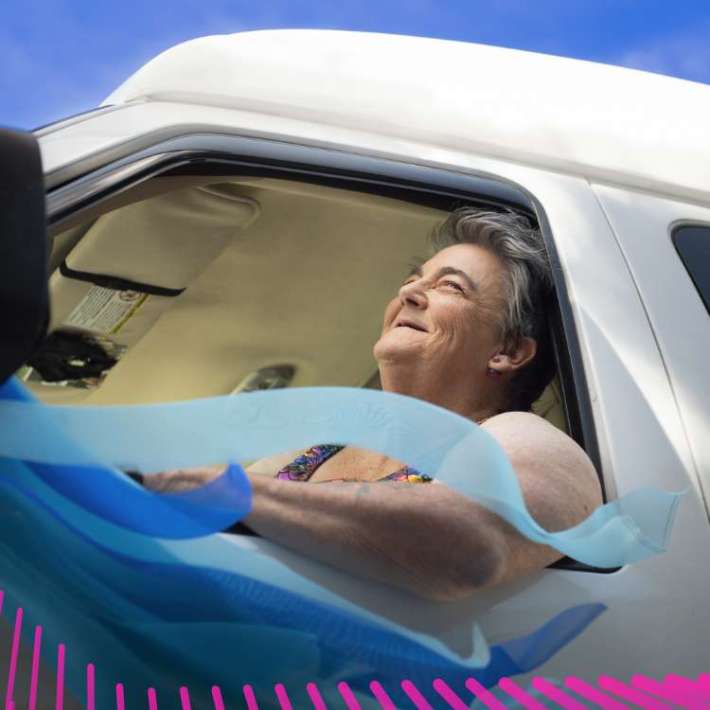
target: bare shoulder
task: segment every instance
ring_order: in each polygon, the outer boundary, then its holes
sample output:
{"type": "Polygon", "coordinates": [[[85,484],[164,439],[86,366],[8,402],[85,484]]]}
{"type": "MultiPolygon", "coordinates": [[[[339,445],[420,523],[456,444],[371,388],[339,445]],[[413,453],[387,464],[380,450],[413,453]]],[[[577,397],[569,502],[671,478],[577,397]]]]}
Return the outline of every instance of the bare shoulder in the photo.
{"type": "Polygon", "coordinates": [[[497,440],[508,456],[520,482],[526,504],[534,518],[545,528],[552,531],[564,529],[579,523],[603,502],[599,477],[590,459],[581,447],[570,437],[539,416],[528,412],[508,412],[492,417],[481,426],[497,440]]]}

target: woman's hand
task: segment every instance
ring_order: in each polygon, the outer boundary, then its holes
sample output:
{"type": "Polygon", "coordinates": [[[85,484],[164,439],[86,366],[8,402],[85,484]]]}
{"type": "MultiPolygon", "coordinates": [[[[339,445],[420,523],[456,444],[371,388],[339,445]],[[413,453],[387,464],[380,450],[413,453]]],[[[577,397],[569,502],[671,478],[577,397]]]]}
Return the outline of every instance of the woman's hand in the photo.
{"type": "Polygon", "coordinates": [[[217,478],[227,469],[224,465],[171,470],[153,474],[144,474],[143,479],[143,486],[149,490],[160,493],[176,493],[188,491],[202,486],[217,478]]]}

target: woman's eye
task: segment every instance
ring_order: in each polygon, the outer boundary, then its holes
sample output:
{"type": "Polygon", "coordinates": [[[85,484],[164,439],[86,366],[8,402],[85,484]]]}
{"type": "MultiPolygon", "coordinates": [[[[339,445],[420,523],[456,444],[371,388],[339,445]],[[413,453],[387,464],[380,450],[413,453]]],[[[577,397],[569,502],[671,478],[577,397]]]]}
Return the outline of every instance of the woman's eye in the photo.
{"type": "Polygon", "coordinates": [[[462,293],[464,292],[464,288],[458,283],[454,281],[450,280],[445,280],[441,282],[441,283],[446,286],[451,287],[462,293]]]}

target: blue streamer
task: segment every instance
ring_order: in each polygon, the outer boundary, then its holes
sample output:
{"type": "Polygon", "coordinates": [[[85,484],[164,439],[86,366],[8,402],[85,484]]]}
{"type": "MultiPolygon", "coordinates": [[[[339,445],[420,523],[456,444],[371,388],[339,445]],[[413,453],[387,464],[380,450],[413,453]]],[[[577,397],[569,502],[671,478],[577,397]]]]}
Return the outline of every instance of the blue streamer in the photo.
{"type": "MultiPolygon", "coordinates": [[[[337,388],[286,390],[172,404],[131,407],[50,407],[34,401],[16,380],[0,385],[0,507],[10,510],[0,543],[0,574],[10,595],[28,605],[62,641],[71,641],[77,657],[102,662],[115,670],[115,680],[131,680],[133,688],[145,689],[147,667],[160,676],[164,690],[187,682],[204,694],[215,681],[236,691],[238,683],[249,682],[270,698],[274,682],[318,680],[327,685],[344,679],[365,692],[372,678],[391,685],[405,677],[430,682],[436,676],[462,682],[470,674],[489,686],[503,676],[535,669],[579,633],[604,609],[599,604],[565,610],[532,634],[489,649],[472,621],[471,654],[461,658],[437,639],[360,608],[267,555],[233,545],[215,533],[247,514],[251,504],[248,479],[236,464],[207,487],[179,495],[154,495],[137,486],[116,469],[134,468],[145,472],[257,458],[319,442],[340,442],[380,451],[430,474],[503,516],[530,539],[550,545],[581,561],[600,566],[617,566],[659,553],[666,544],[679,494],[642,490],[602,507],[577,527],[553,534],[541,529],[528,513],[515,475],[502,449],[483,429],[450,412],[414,399],[385,393],[337,388]],[[273,648],[288,650],[281,658],[273,648]],[[241,669],[235,673],[235,653],[241,669]]],[[[81,682],[75,667],[69,677],[77,689],[81,682]]]]}
{"type": "Polygon", "coordinates": [[[600,567],[618,567],[659,553],[665,549],[680,494],[644,488],[603,506],[575,528],[553,533],[544,530],[527,511],[516,475],[501,447],[486,431],[458,415],[419,400],[390,393],[344,388],[304,388],[255,393],[162,405],[99,407],[60,407],[10,400],[0,401],[0,455],[37,463],[89,467],[99,462],[105,466],[152,471],[259,458],[312,443],[339,442],[379,451],[440,479],[450,487],[495,511],[534,542],[549,545],[578,561],[600,567]]]}
{"type": "MultiPolygon", "coordinates": [[[[218,681],[226,697],[237,697],[242,683],[250,682],[261,698],[269,699],[274,682],[303,687],[304,680],[320,680],[322,692],[346,679],[353,689],[367,693],[369,681],[376,679],[393,692],[405,676],[421,687],[429,686],[433,677],[445,678],[452,686],[472,675],[489,686],[505,675],[526,672],[541,664],[582,631],[605,608],[601,605],[585,605],[566,610],[528,636],[493,647],[487,663],[477,670],[464,663],[451,660],[406,637],[332,605],[315,602],[295,593],[228,570],[158,562],[148,562],[98,545],[92,537],[58,520],[55,506],[40,502],[42,483],[38,482],[31,500],[4,480],[0,486],[0,501],[13,500],[14,514],[2,540],[23,553],[3,567],[25,606],[38,620],[50,613],[52,639],[66,644],[70,652],[70,687],[80,693],[83,680],[81,673],[87,660],[111,671],[110,682],[122,681],[131,700],[139,704],[141,691],[150,685],[159,688],[163,696],[189,681],[191,693],[208,697],[210,684],[218,681]],[[52,537],[49,548],[38,530],[52,537]]],[[[19,464],[11,475],[32,475],[19,464]]],[[[156,542],[146,541],[147,552],[154,557],[156,542]]],[[[202,540],[201,547],[209,551],[209,540],[202,540]]],[[[111,694],[104,688],[107,703],[111,694]]]]}
{"type": "MultiPolygon", "coordinates": [[[[208,535],[228,528],[247,514],[251,508],[251,488],[245,473],[238,464],[231,463],[224,474],[201,488],[177,494],[156,495],[134,483],[121,472],[108,465],[96,465],[99,460],[82,452],[83,464],[64,464],[31,455],[17,457],[0,445],[0,456],[25,460],[35,474],[62,495],[84,508],[109,521],[145,535],[182,539],[208,535]]],[[[83,439],[65,435],[60,428],[52,427],[45,429],[30,423],[28,432],[35,443],[31,446],[40,451],[46,438],[65,451],[80,450],[78,442],[83,439]]],[[[35,412],[46,408],[32,399],[30,394],[15,379],[0,385],[0,398],[16,402],[29,402],[35,412]]],[[[16,435],[12,422],[1,415],[2,426],[16,435]]],[[[114,432],[113,436],[130,448],[130,441],[114,432]]],[[[24,481],[18,478],[17,485],[22,486],[24,481]]]]}

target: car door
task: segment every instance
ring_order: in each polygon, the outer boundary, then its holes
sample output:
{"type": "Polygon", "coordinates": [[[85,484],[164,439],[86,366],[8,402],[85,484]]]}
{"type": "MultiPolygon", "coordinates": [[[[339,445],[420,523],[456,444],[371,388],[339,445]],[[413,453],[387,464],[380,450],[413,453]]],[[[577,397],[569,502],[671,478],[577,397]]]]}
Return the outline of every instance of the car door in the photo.
{"type": "MultiPolygon", "coordinates": [[[[163,109],[146,109],[129,134],[119,131],[119,112],[107,112],[81,123],[59,126],[45,134],[43,149],[48,161],[49,221],[62,238],[52,264],[57,269],[74,246],[68,225],[116,205],[133,188],[163,174],[199,176],[201,168],[228,163],[243,174],[309,183],[341,190],[411,199],[410,191],[428,191],[428,207],[441,211],[457,200],[473,198],[537,213],[559,262],[559,322],[567,371],[563,381],[568,425],[583,444],[600,471],[609,501],[649,483],[664,489],[684,488],[691,476],[688,451],[657,346],[629,270],[606,219],[585,179],[463,154],[450,156],[435,166],[425,158],[402,155],[390,160],[369,156],[366,149],[330,151],[307,142],[262,140],[214,131],[166,128],[159,121],[163,109]]],[[[691,497],[678,521],[670,553],[618,570],[597,570],[569,563],[507,588],[498,589],[443,608],[364,583],[313,565],[264,541],[232,540],[234,545],[252,545],[261,555],[278,557],[310,579],[387,620],[430,635],[462,655],[470,651],[474,623],[480,623],[490,644],[510,649],[568,610],[584,610],[563,644],[545,645],[528,667],[520,658],[517,673],[539,673],[560,678],[575,673],[593,680],[600,672],[629,677],[634,671],[660,675],[673,658],[672,670],[689,674],[702,667],[693,648],[703,636],[692,618],[702,612],[700,560],[707,554],[698,537],[702,521],[696,498],[691,497]],[[652,639],[668,638],[665,654],[656,652],[652,639]],[[671,613],[658,611],[672,605],[671,613]]],[[[534,658],[535,639],[525,647],[534,658]]],[[[146,108],[130,107],[134,114],[146,108]]]]}

